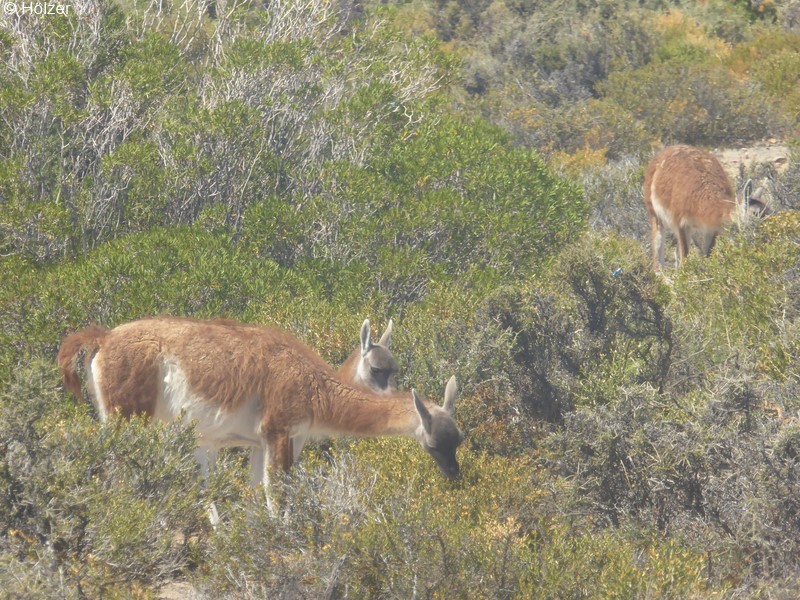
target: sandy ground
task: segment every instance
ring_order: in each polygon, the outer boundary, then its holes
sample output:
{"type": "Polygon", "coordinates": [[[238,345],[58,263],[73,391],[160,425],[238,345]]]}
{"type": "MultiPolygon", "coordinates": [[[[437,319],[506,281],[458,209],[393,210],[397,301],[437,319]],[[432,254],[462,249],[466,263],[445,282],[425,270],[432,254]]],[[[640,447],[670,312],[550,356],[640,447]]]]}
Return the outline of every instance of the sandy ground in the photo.
{"type": "Polygon", "coordinates": [[[734,180],[738,175],[741,164],[746,168],[756,164],[772,164],[779,173],[787,167],[789,160],[789,147],[774,140],[769,140],[753,146],[740,148],[716,149],[712,153],[717,156],[725,169],[734,180]]]}
{"type": "Polygon", "coordinates": [[[160,588],[158,596],[159,600],[191,600],[197,597],[195,591],[189,583],[185,582],[172,582],[160,588]]]}

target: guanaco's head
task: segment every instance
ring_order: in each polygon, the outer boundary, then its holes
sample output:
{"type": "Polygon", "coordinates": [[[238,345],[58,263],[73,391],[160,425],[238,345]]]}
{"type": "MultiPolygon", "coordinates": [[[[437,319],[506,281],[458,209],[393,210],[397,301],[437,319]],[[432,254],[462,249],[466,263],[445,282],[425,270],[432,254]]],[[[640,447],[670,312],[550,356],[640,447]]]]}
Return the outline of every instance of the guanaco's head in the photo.
{"type": "Polygon", "coordinates": [[[744,185],[743,192],[742,221],[746,221],[753,218],[760,218],[768,216],[772,214],[772,210],[764,198],[766,190],[762,185],[752,192],[753,185],[752,180],[748,180],[744,185]]]}
{"type": "Polygon", "coordinates": [[[389,348],[391,342],[392,328],[392,319],[377,344],[372,343],[370,336],[370,327],[369,320],[365,320],[362,325],[361,332],[361,357],[356,370],[356,379],[362,385],[378,393],[395,391],[396,387],[395,378],[398,368],[394,358],[389,348]]]}
{"type": "Polygon", "coordinates": [[[420,417],[421,423],[416,433],[417,438],[421,445],[433,458],[443,474],[450,479],[458,478],[460,471],[456,456],[456,450],[463,440],[464,436],[457,426],[453,417],[457,385],[455,375],[449,381],[445,389],[444,402],[441,407],[426,405],[412,389],[412,394],[416,409],[420,417]]]}

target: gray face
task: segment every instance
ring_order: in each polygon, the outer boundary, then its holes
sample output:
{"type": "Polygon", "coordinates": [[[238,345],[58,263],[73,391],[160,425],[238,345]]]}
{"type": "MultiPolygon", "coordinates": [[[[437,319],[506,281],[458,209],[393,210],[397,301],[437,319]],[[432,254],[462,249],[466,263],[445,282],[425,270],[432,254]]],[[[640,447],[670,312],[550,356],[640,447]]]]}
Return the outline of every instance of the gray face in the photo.
{"type": "Polygon", "coordinates": [[[363,362],[365,367],[363,375],[366,385],[373,390],[386,391],[390,391],[396,389],[395,378],[398,368],[391,352],[383,346],[373,345],[363,358],[363,362]]]}
{"type": "Polygon", "coordinates": [[[750,199],[748,203],[748,214],[751,216],[757,217],[759,218],[769,216],[772,212],[767,205],[759,200],[755,199],[750,199]]]}
{"type": "Polygon", "coordinates": [[[431,415],[430,432],[420,441],[423,448],[430,454],[445,477],[452,480],[459,476],[460,470],[456,455],[456,450],[463,440],[463,435],[459,430],[454,421],[447,413],[439,412],[431,415]]]}
{"type": "Polygon", "coordinates": [[[453,417],[457,385],[455,375],[446,384],[443,406],[427,405],[412,388],[412,396],[420,421],[416,436],[421,445],[432,457],[443,474],[450,479],[456,479],[460,473],[459,465],[456,456],[456,450],[465,438],[458,428],[453,417]]]}

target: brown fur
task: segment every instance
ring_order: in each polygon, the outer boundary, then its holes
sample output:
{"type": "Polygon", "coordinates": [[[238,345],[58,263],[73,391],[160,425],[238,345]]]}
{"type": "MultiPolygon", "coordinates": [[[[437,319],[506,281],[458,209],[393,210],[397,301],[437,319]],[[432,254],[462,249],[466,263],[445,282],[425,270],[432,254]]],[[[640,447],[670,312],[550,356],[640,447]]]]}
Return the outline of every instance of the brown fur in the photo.
{"type": "Polygon", "coordinates": [[[677,259],[678,265],[689,252],[689,243],[693,230],[702,235],[701,251],[707,255],[713,246],[716,236],[722,228],[734,215],[737,209],[736,195],[730,180],[719,162],[712,154],[697,148],[685,145],[676,145],[664,149],[653,158],[646,171],[643,188],[645,205],[648,211],[651,224],[654,267],[659,270],[663,262],[664,228],[671,230],[677,241],[677,259]],[[664,220],[654,205],[656,200],[670,218],[671,223],[664,220]]]}
{"type": "MultiPolygon", "coordinates": [[[[259,429],[269,449],[270,466],[288,469],[292,459],[289,437],[297,427],[310,423],[311,429],[360,436],[391,435],[414,435],[420,422],[410,394],[377,395],[355,387],[344,381],[313,351],[284,331],[221,320],[203,321],[175,318],[151,318],[128,323],[111,330],[93,327],[65,338],[58,356],[67,389],[79,396],[75,363],[82,347],[95,355],[99,370],[95,382],[106,413],[118,412],[122,415],[155,414],[170,365],[177,364],[184,375],[191,394],[204,406],[214,408],[222,420],[255,399],[258,409],[259,429]]],[[[432,404],[429,409],[436,414],[443,410],[432,404]]]]}
{"type": "Polygon", "coordinates": [[[357,367],[362,357],[361,348],[355,348],[340,367],[337,372],[341,377],[342,379],[354,382],[355,380],[357,367]]]}
{"type": "Polygon", "coordinates": [[[93,325],[88,328],[68,336],[62,341],[57,358],[64,383],[66,389],[74,394],[78,399],[82,399],[82,392],[81,383],[77,373],[77,362],[81,349],[87,350],[87,362],[91,357],[99,349],[100,341],[107,335],[110,330],[100,325],[93,325]]]}

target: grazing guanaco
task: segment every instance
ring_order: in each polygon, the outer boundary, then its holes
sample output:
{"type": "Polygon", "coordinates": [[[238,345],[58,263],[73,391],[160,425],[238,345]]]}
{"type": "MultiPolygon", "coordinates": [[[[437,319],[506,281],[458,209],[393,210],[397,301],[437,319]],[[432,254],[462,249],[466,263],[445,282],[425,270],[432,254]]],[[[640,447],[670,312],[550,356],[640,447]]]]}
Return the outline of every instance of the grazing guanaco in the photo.
{"type": "Polygon", "coordinates": [[[180,418],[195,422],[199,445],[197,457],[203,471],[207,475],[207,451],[229,446],[251,448],[251,483],[268,485],[270,469],[289,470],[307,438],[340,435],[372,437],[388,435],[414,437],[433,458],[445,476],[452,479],[460,473],[455,451],[464,439],[453,418],[457,385],[454,377],[447,383],[442,407],[426,401],[414,392],[377,394],[343,381],[316,353],[285,331],[222,320],[205,321],[165,317],[137,320],[111,329],[96,325],[65,337],[59,349],[58,361],[66,388],[80,398],[81,386],[77,371],[77,359],[84,349],[87,387],[103,421],[115,412],[125,416],[141,413],[167,422],[180,418]]]}
{"type": "Polygon", "coordinates": [[[645,175],[643,188],[645,205],[649,214],[651,226],[653,259],[655,270],[660,271],[664,264],[665,254],[665,228],[671,231],[676,238],[676,266],[688,255],[690,240],[694,239],[703,255],[709,254],[720,231],[727,222],[736,218],[745,218],[751,214],[766,214],[767,207],[754,195],[749,194],[750,184],[745,186],[742,204],[738,203],[732,183],[718,160],[709,152],[687,145],[675,145],[663,149],[650,162],[645,175]]]}

